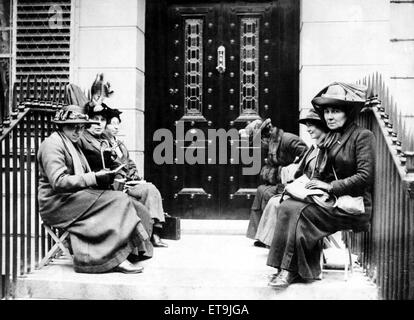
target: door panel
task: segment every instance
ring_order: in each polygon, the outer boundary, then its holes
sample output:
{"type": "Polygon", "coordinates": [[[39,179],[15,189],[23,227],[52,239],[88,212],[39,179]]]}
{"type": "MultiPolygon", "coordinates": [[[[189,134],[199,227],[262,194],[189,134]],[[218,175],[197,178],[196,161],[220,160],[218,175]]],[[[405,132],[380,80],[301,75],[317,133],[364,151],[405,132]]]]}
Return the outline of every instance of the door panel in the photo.
{"type": "MultiPolygon", "coordinates": [[[[154,107],[146,117],[146,151],[152,152],[158,143],[149,139],[160,125],[174,132],[174,164],[156,165],[146,157],[146,174],[161,189],[167,211],[185,218],[209,218],[240,219],[247,218],[256,188],[259,183],[258,175],[250,176],[242,174],[243,166],[238,153],[233,154],[232,150],[240,151],[248,147],[239,144],[237,130],[246,126],[249,121],[271,117],[275,124],[290,132],[297,132],[297,123],[284,122],[284,113],[289,112],[288,107],[297,110],[297,56],[294,44],[285,52],[281,52],[284,41],[298,41],[298,34],[281,30],[286,21],[295,20],[295,8],[286,1],[255,3],[229,2],[185,3],[165,3],[166,21],[164,30],[158,25],[163,34],[158,36],[165,49],[158,51],[164,60],[157,65],[147,57],[148,82],[164,91],[148,98],[148,93],[155,92],[154,87],[146,85],[147,101],[154,107]],[[282,84],[283,74],[292,71],[296,74],[289,77],[288,83],[282,84]],[[195,156],[201,164],[193,164],[187,155],[195,156]],[[157,112],[165,115],[165,120],[157,119],[157,112]],[[225,68],[218,68],[219,59],[224,62],[225,68]],[[210,133],[222,130],[220,138],[210,133]],[[161,68],[161,74],[151,73],[161,68]],[[282,92],[290,87],[293,92],[282,92]]],[[[155,9],[150,6],[148,10],[155,13],[155,9]]],[[[148,29],[153,30],[155,25],[150,25],[148,29]]],[[[154,41],[146,41],[153,46],[154,41]]]]}

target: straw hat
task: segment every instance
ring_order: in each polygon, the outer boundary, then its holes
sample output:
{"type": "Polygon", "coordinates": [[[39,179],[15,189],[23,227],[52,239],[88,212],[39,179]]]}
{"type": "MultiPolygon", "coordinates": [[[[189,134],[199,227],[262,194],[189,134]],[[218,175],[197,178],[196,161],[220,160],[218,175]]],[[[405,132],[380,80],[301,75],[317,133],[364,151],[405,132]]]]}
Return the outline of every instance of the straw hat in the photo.
{"type": "Polygon", "coordinates": [[[98,124],[98,122],[89,120],[89,116],[85,113],[85,108],[82,108],[76,105],[69,105],[65,106],[56,112],[52,122],[56,124],[98,124]]]}

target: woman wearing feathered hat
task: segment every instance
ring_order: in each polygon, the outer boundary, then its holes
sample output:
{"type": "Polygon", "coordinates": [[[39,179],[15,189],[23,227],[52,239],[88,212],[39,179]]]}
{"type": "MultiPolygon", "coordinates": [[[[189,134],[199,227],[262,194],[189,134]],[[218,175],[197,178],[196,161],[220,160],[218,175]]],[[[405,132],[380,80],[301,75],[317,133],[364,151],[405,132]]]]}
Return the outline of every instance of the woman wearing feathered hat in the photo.
{"type": "MultiPolygon", "coordinates": [[[[310,136],[314,141],[314,143],[307,151],[298,164],[292,164],[281,169],[281,181],[284,185],[301,176],[304,174],[309,178],[313,177],[317,157],[319,150],[318,144],[320,144],[324,139],[328,130],[327,126],[321,119],[319,115],[315,112],[313,108],[301,109],[298,123],[305,125],[310,136]]],[[[273,239],[276,222],[277,209],[280,203],[282,195],[280,194],[272,197],[266,205],[259,223],[255,238],[267,246],[271,245],[273,239]]]]}
{"type": "MultiPolygon", "coordinates": [[[[89,117],[98,123],[89,127],[79,141],[78,144],[83,152],[91,167],[92,171],[98,171],[104,168],[113,169],[123,164],[127,165],[117,173],[117,178],[121,179],[126,177],[136,180],[140,178],[134,162],[129,159],[128,152],[123,144],[119,149],[119,145],[112,141],[114,137],[110,133],[106,128],[110,120],[115,117],[119,119],[120,110],[112,109],[102,102],[108,96],[107,91],[102,84],[102,79],[92,85],[92,99],[89,105],[89,117]],[[104,149],[108,150],[108,157],[106,152],[102,153],[104,149]],[[122,151],[122,156],[119,155],[122,151]]],[[[144,225],[150,236],[151,242],[155,247],[167,247],[168,245],[160,239],[160,228],[165,220],[165,216],[162,205],[162,198],[160,193],[156,187],[150,183],[145,183],[128,190],[129,194],[141,202],[147,209],[140,218],[144,221],[144,225]]],[[[112,189],[113,180],[105,188],[112,189]]]]}
{"type": "Polygon", "coordinates": [[[77,143],[81,137],[86,127],[97,123],[89,120],[84,109],[74,105],[64,107],[56,113],[53,121],[57,126],[57,130],[44,140],[39,148],[38,157],[40,174],[38,191],[39,211],[44,222],[52,226],[65,229],[70,233],[70,240],[74,258],[74,268],[76,272],[97,273],[116,271],[127,273],[137,273],[142,272],[143,268],[127,260],[141,254],[151,255],[146,245],[149,240],[149,236],[136,212],[146,211],[142,204],[122,192],[104,190],[102,187],[114,178],[114,173],[106,170],[92,171],[82,151],[78,148],[77,143]]]}
{"type": "Polygon", "coordinates": [[[323,89],[312,101],[314,108],[326,124],[329,130],[323,142],[319,144],[320,152],[316,164],[315,173],[320,177],[312,179],[305,187],[311,189],[320,189],[336,197],[347,195],[354,197],[363,197],[363,212],[351,213],[338,207],[324,208],[316,204],[307,203],[291,199],[286,200],[278,207],[276,227],[267,262],[268,265],[279,269],[278,273],[268,284],[275,288],[285,288],[295,281],[320,279],[321,272],[320,259],[321,248],[320,240],[329,235],[341,230],[353,229],[357,232],[368,229],[372,208],[372,201],[371,194],[374,177],[375,162],[373,133],[358,126],[354,121],[365,102],[366,88],[355,85],[336,82],[323,89]]]}

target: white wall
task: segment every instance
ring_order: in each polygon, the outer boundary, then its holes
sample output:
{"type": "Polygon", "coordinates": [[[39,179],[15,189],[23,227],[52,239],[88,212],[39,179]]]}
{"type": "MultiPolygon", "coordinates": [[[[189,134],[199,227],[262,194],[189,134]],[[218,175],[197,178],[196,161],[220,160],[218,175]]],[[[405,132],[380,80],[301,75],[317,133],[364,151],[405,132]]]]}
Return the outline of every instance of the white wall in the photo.
{"type": "Polygon", "coordinates": [[[122,109],[121,139],[125,141],[131,156],[137,163],[141,174],[143,174],[144,134],[144,92],[145,70],[145,0],[74,0],[75,4],[73,55],[71,73],[71,81],[82,88],[89,89],[97,73],[103,72],[116,94],[105,102],[111,107],[122,109]]]}
{"type": "MultiPolygon", "coordinates": [[[[310,107],[312,98],[324,87],[334,81],[354,82],[377,71],[387,77],[389,73],[390,32],[389,21],[390,17],[389,0],[301,0],[300,62],[300,109],[310,107]]],[[[301,125],[301,135],[310,143],[309,136],[301,125]]]]}
{"type": "Polygon", "coordinates": [[[402,2],[398,3],[391,3],[390,20],[390,34],[392,53],[390,79],[390,90],[399,109],[405,115],[414,115],[414,3],[407,3],[402,2]]]}

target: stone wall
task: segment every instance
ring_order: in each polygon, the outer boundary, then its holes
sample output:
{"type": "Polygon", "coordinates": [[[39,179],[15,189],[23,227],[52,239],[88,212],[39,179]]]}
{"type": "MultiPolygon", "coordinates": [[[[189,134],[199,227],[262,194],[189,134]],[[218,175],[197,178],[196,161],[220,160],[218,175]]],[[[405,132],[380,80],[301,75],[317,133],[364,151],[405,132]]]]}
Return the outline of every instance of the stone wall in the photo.
{"type": "Polygon", "coordinates": [[[82,88],[89,89],[97,73],[103,72],[115,92],[114,96],[104,102],[111,107],[118,108],[123,111],[121,129],[121,139],[125,141],[131,156],[137,163],[141,174],[143,174],[144,128],[144,97],[145,63],[144,55],[145,51],[145,0],[74,0],[75,4],[74,15],[74,26],[71,68],[71,81],[82,88]]]}
{"type": "MultiPolygon", "coordinates": [[[[354,82],[363,77],[377,71],[388,77],[389,72],[390,28],[390,5],[388,0],[334,0],[301,0],[300,56],[300,109],[310,107],[312,98],[325,86],[334,81],[354,82]]],[[[307,142],[311,142],[305,130],[304,126],[300,126],[300,132],[307,142]]]]}
{"type": "Polygon", "coordinates": [[[414,38],[414,1],[391,1],[390,6],[390,39],[391,51],[390,78],[389,82],[390,86],[390,91],[403,115],[414,116],[414,38]]]}

